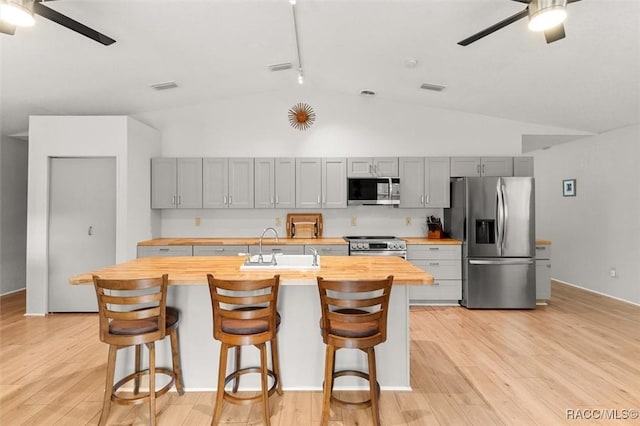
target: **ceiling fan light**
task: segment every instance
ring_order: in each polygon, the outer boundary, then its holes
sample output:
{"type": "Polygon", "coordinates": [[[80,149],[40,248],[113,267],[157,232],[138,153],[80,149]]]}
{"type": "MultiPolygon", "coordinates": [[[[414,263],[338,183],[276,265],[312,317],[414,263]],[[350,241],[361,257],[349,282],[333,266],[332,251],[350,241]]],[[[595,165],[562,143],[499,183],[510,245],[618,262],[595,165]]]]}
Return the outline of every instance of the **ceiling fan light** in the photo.
{"type": "Polygon", "coordinates": [[[529,5],[529,22],[528,26],[530,30],[536,32],[545,31],[560,24],[565,20],[567,15],[566,10],[566,0],[534,0],[529,5]]]}
{"type": "Polygon", "coordinates": [[[0,5],[0,19],[18,27],[24,27],[33,26],[35,22],[33,11],[33,0],[4,0],[0,5]]]}

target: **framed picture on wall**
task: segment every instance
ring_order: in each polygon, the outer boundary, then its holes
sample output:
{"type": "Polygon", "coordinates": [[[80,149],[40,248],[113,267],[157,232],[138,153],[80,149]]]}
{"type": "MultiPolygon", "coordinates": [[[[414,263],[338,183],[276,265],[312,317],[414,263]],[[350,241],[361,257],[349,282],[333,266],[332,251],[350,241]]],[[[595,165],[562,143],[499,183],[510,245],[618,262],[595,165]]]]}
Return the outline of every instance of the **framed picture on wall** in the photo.
{"type": "Polygon", "coordinates": [[[566,179],[564,180],[563,181],[563,196],[567,197],[570,196],[576,196],[576,179],[566,179]]]}

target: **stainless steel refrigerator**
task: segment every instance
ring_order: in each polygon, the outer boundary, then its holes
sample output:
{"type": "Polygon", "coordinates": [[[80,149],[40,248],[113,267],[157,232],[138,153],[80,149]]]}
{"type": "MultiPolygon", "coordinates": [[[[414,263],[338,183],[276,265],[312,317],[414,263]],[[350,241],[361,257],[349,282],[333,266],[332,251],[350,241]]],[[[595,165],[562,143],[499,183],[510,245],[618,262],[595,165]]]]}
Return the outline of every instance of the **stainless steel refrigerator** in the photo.
{"type": "Polygon", "coordinates": [[[526,177],[468,177],[451,180],[451,207],[444,211],[445,229],[452,237],[463,241],[463,288],[461,304],[469,308],[504,309],[528,309],[535,308],[535,254],[534,179],[526,177]]]}

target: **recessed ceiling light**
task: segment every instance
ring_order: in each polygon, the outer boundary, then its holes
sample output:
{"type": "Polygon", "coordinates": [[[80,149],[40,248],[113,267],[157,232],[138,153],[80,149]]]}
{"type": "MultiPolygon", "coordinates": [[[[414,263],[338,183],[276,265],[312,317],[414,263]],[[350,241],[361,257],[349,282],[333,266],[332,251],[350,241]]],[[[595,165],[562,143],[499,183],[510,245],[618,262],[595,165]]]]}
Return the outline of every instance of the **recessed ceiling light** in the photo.
{"type": "Polygon", "coordinates": [[[418,62],[419,61],[415,58],[411,57],[404,59],[404,63],[405,67],[410,68],[414,68],[417,66],[418,62]]]}
{"type": "Polygon", "coordinates": [[[152,84],[148,85],[152,88],[156,90],[164,90],[176,88],[178,87],[177,83],[174,81],[169,81],[165,82],[152,84]]]}
{"type": "Polygon", "coordinates": [[[447,87],[446,86],[436,85],[434,84],[424,83],[419,87],[422,89],[434,91],[438,91],[438,92],[443,90],[447,87]]]}
{"type": "Polygon", "coordinates": [[[292,63],[288,62],[286,63],[284,63],[269,65],[268,68],[271,72],[278,71],[290,69],[292,68],[292,63]]]}
{"type": "Polygon", "coordinates": [[[360,91],[360,93],[361,95],[367,97],[372,97],[376,95],[376,92],[372,90],[366,89],[364,89],[360,91]]]}

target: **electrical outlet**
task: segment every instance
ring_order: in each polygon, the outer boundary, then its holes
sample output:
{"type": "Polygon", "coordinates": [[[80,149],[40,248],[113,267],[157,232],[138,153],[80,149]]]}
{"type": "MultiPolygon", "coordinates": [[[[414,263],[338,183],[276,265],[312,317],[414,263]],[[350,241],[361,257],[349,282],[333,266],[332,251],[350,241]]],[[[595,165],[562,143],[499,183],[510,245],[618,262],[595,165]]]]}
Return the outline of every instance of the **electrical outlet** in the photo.
{"type": "Polygon", "coordinates": [[[275,226],[280,227],[282,224],[281,218],[280,217],[276,217],[275,220],[275,226]]]}
{"type": "Polygon", "coordinates": [[[609,274],[611,278],[616,278],[617,276],[617,272],[615,268],[613,267],[611,268],[610,269],[609,274]]]}
{"type": "Polygon", "coordinates": [[[198,227],[201,225],[201,218],[199,217],[195,217],[194,224],[197,228],[198,227]]]}
{"type": "Polygon", "coordinates": [[[351,218],[351,226],[353,227],[357,226],[357,217],[353,216],[351,218]]]}
{"type": "Polygon", "coordinates": [[[406,217],[405,220],[405,224],[406,226],[410,226],[412,223],[412,218],[410,217],[406,217]]]}

